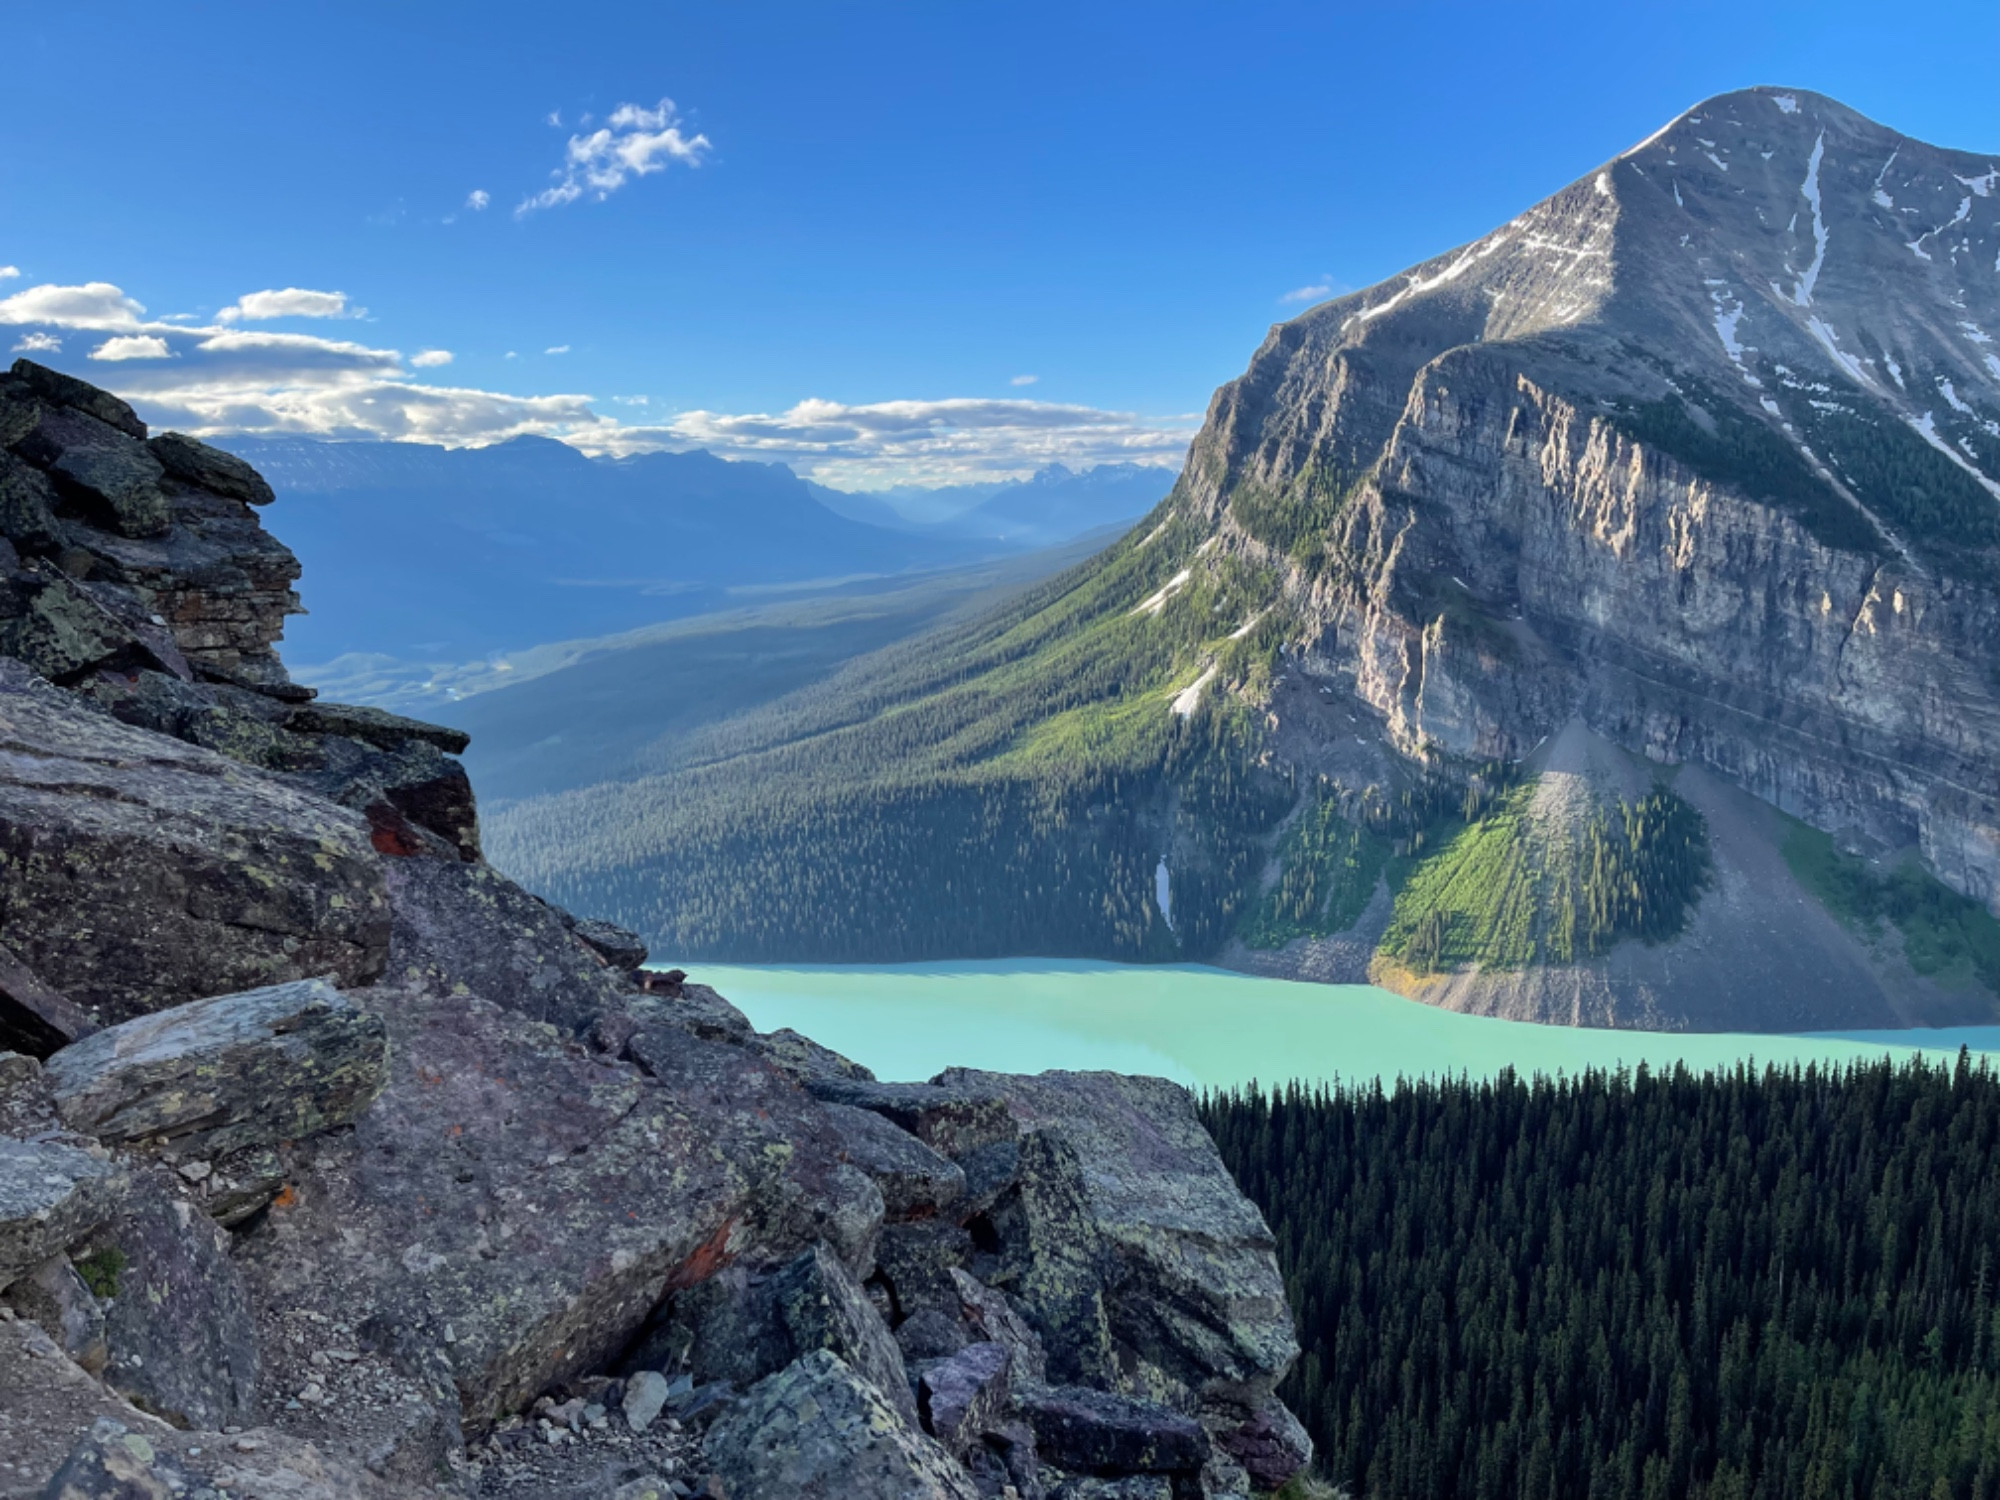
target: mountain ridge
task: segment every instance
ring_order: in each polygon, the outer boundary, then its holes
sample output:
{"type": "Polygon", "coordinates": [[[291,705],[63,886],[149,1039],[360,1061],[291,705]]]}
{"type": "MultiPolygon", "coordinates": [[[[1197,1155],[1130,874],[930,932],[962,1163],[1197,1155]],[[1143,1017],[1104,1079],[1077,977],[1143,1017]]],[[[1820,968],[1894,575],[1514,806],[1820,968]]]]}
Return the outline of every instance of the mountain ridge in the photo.
{"type": "Polygon", "coordinates": [[[1998,178],[1985,158],[1923,146],[1806,91],[1761,88],[1710,100],[1483,237],[1273,328],[1242,376],[1219,389],[1173,493],[1120,544],[980,627],[881,658],[734,728],[693,736],[681,770],[507,812],[495,827],[517,865],[553,890],[596,897],[679,951],[749,957],[913,957],[1012,950],[1224,960],[1382,983],[1458,1008],[1595,1024],[1795,1027],[1992,1016],[2000,959],[1991,910],[2000,850],[1995,497],[2000,421],[1998,178]],[[980,827],[929,880],[956,880],[994,909],[968,917],[897,881],[873,842],[915,832],[920,805],[980,827]],[[811,902],[785,871],[777,807],[818,809],[871,883],[820,869],[811,902]],[[1599,744],[1554,821],[1520,811],[1551,767],[1534,755],[1573,724],[1599,744]],[[683,886],[651,852],[657,836],[733,851],[740,889],[683,886]],[[894,913],[856,945],[833,924],[871,901],[894,913]],[[1829,853],[1805,848],[1788,818],[1839,837],[1829,853]],[[1310,948],[1344,941],[1349,959],[1316,972],[1310,948]],[[1174,924],[1154,896],[1158,866],[1168,870],[1174,924]]]}

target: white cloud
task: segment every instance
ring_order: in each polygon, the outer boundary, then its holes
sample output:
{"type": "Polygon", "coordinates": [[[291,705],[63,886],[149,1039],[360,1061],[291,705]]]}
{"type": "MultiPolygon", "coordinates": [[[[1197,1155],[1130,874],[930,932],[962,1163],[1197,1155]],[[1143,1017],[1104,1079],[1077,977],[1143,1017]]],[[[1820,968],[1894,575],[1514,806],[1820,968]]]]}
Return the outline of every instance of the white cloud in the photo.
{"type": "Polygon", "coordinates": [[[510,360],[517,359],[519,356],[517,351],[511,350],[507,350],[504,356],[505,359],[510,360]]]}
{"type": "MultiPolygon", "coordinates": [[[[623,103],[610,116],[607,125],[589,133],[570,136],[564,165],[552,173],[553,185],[525,199],[516,207],[517,216],[574,202],[588,194],[601,202],[633,177],[653,174],[676,162],[692,167],[698,166],[711,146],[705,134],[684,134],[673,101],[663,98],[655,109],[623,103]]],[[[551,125],[560,125],[559,115],[549,116],[551,125]]]]}
{"type": "Polygon", "coordinates": [[[11,265],[0,265],[0,280],[18,278],[21,274],[19,267],[11,265]]]}
{"type": "MultiPolygon", "coordinates": [[[[24,325],[18,351],[59,353],[59,330],[79,329],[108,335],[97,343],[95,376],[134,402],[148,422],[202,436],[254,433],[411,440],[456,446],[485,444],[528,433],[558,438],[591,453],[613,455],[704,447],[724,457],[786,463],[823,482],[859,488],[1016,477],[1057,461],[1076,469],[1114,460],[1177,465],[1198,423],[1198,414],[1160,417],[1017,398],[888,401],[856,405],[811,398],[777,414],[691,411],[627,426],[582,394],[518,395],[424,384],[416,372],[439,368],[444,350],[425,350],[411,356],[350,340],[221,322],[193,326],[143,318],[144,307],[113,284],[94,282],[78,286],[31,286],[0,302],[0,324],[24,325]]],[[[642,416],[637,398],[613,398],[633,416],[642,416]]]]}
{"type": "Polygon", "coordinates": [[[488,207],[491,201],[489,193],[483,189],[476,189],[469,194],[465,204],[468,209],[475,211],[482,211],[488,207]]]}
{"type": "Polygon", "coordinates": [[[546,123],[553,128],[560,128],[562,124],[560,111],[551,111],[546,117],[546,123]]]}
{"type": "Polygon", "coordinates": [[[627,395],[610,398],[617,404],[631,406],[644,406],[650,404],[650,397],[645,395],[627,395]]]}
{"type": "Polygon", "coordinates": [[[1040,376],[1033,374],[1023,374],[1011,378],[1010,384],[1016,387],[1024,387],[1036,384],[1040,376]]]}
{"type": "Polygon", "coordinates": [[[260,291],[244,295],[234,304],[221,310],[217,315],[219,322],[258,321],[289,317],[312,318],[336,318],[361,315],[361,309],[350,310],[346,293],[310,290],[293,287],[260,291]]]}
{"type": "Polygon", "coordinates": [[[91,351],[88,357],[93,360],[111,362],[144,359],[163,359],[172,357],[172,351],[164,338],[154,335],[115,335],[91,351]]]}
{"type": "Polygon", "coordinates": [[[114,330],[138,328],[143,305],[125,295],[119,287],[102,281],[75,285],[40,284],[0,300],[0,325],[45,325],[68,328],[114,330]]]}
{"type": "Polygon", "coordinates": [[[948,483],[1023,474],[1057,461],[1078,468],[1111,461],[1178,465],[1200,419],[1196,416],[1156,418],[1083,406],[1016,399],[955,398],[850,405],[818,399],[802,401],[782,414],[728,414],[700,410],[683,413],[656,427],[603,426],[571,438],[588,452],[631,453],[659,447],[701,447],[725,457],[783,462],[826,483],[861,488],[897,483],[948,483]]]}
{"type": "Polygon", "coordinates": [[[439,349],[426,349],[420,351],[410,359],[410,364],[417,368],[436,368],[450,364],[454,357],[450,351],[439,349]]]}
{"type": "Polygon", "coordinates": [[[571,349],[570,344],[560,344],[562,345],[550,346],[545,349],[545,354],[553,356],[567,354],[571,349]]]}
{"type": "Polygon", "coordinates": [[[1292,304],[1318,302],[1332,295],[1335,289],[1331,282],[1301,286],[1285,293],[1278,299],[1282,303],[1292,304]]]}

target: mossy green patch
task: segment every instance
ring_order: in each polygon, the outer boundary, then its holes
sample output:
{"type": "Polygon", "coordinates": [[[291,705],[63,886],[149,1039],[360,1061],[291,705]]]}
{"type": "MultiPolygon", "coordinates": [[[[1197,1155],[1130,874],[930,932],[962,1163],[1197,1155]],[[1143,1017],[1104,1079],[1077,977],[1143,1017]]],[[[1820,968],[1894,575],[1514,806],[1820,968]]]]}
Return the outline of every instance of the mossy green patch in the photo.
{"type": "Polygon", "coordinates": [[[1416,974],[1475,968],[1511,970],[1538,964],[1566,964],[1598,956],[1629,937],[1659,943],[1681,932],[1708,879],[1710,864],[1705,823],[1694,809],[1663,786],[1634,802],[1603,803],[1579,826],[1545,827],[1531,816],[1534,782],[1510,789],[1481,809],[1468,803],[1468,820],[1433,830],[1427,841],[1435,852],[1390,864],[1397,901],[1379,951],[1416,974]]]}
{"type": "Polygon", "coordinates": [[[119,1294],[119,1278],[128,1264],[128,1257],[116,1247],[106,1247],[74,1263],[77,1273],[91,1293],[100,1300],[112,1300],[119,1294]]]}
{"type": "Polygon", "coordinates": [[[1917,973],[1951,984],[1977,983],[2000,994],[2000,923],[1980,902],[1951,890],[1912,857],[1881,873],[1860,857],[1840,850],[1828,833],[1792,819],[1781,851],[1792,873],[1841,923],[1871,939],[1881,939],[1892,928],[1900,938],[1906,959],[1917,973]]]}
{"type": "Polygon", "coordinates": [[[1253,907],[1241,928],[1242,939],[1252,948],[1276,949],[1301,936],[1326,936],[1348,929],[1358,919],[1377,886],[1391,851],[1387,841],[1344,818],[1337,800],[1319,797],[1302,812],[1286,832],[1276,855],[1281,868],[1278,883],[1253,907]]]}

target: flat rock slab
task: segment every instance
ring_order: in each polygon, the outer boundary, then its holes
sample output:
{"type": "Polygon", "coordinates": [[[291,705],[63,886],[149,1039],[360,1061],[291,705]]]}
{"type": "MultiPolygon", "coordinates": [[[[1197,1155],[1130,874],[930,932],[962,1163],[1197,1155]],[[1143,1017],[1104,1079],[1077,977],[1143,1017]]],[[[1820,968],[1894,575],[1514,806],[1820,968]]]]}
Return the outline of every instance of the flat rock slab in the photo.
{"type": "Polygon", "coordinates": [[[365,983],[379,973],[388,954],[389,915],[380,866],[360,817],[214,752],[125,726],[9,662],[0,662],[0,940],[44,981],[102,1021],[114,1022],[207,996],[321,974],[345,984],[365,983]]]}
{"type": "Polygon", "coordinates": [[[807,1080],[807,1087],[820,1099],[878,1113],[944,1156],[952,1157],[1017,1136],[1020,1130],[1001,1091],[983,1080],[1004,1075],[980,1075],[954,1070],[956,1076],[926,1084],[880,1082],[836,1076],[816,1076],[807,1080]]]}
{"type": "Polygon", "coordinates": [[[0,1289],[60,1254],[106,1220],[124,1184],[123,1175],[109,1163],[71,1145],[0,1139],[0,1289]]]}
{"type": "Polygon", "coordinates": [[[964,1197],[966,1177],[963,1169],[878,1113],[831,1102],[823,1106],[846,1159],[873,1179],[883,1196],[885,1217],[892,1221],[932,1217],[964,1197]]]}
{"type": "Polygon", "coordinates": [[[1109,1252],[1104,1301],[1112,1335],[1171,1377],[1198,1392],[1214,1389],[1268,1393],[1297,1356],[1297,1344],[1269,1228],[1225,1169],[1184,1088],[1165,1080],[1107,1073],[1050,1072],[1028,1078],[953,1069],[939,1080],[950,1086],[1002,1093],[1022,1129],[1056,1138],[1069,1146],[1090,1228],[1109,1252]]]}
{"type": "MultiPolygon", "coordinates": [[[[295,1191],[240,1237],[238,1252],[255,1301],[264,1309],[317,1308],[417,1372],[448,1368],[467,1427],[481,1428],[567,1378],[598,1368],[629,1341],[667,1291],[711,1276],[739,1251],[752,1187],[707,1119],[631,1067],[590,1056],[551,1029],[482,999],[378,991],[367,999],[389,1019],[393,1045],[389,1084],[352,1132],[320,1138],[295,1165],[295,1191]]],[[[320,1430],[352,1437],[363,1412],[322,1413],[320,1430]]]]}
{"type": "Polygon", "coordinates": [[[197,1001],[108,1028],[54,1055],[46,1069],[59,1111],[69,1127],[109,1144],[148,1141],[163,1144],[178,1157],[210,1157],[307,1137],[358,1118],[388,1081],[388,1040],[385,1022],[324,981],[315,978],[197,1001]]]}
{"type": "Polygon", "coordinates": [[[820,1350],[756,1385],[709,1433],[704,1447],[731,1500],[977,1500],[978,1492],[968,1475],[938,1444],[902,1420],[873,1385],[831,1353],[820,1350]]]}
{"type": "Polygon", "coordinates": [[[188,1496],[227,1495],[249,1500],[395,1500],[411,1491],[381,1483],[364,1470],[331,1459],[311,1444],[265,1428],[231,1434],[173,1432],[113,1418],[99,1418],[64,1461],[48,1488],[49,1500],[180,1500],[188,1496]]]}
{"type": "Polygon", "coordinates": [[[1058,1468],[1105,1476],[1137,1474],[1191,1474],[1199,1471],[1210,1455],[1209,1438],[1198,1421],[1162,1406],[1079,1387],[1030,1388],[1015,1395],[1015,1405],[1034,1432],[1040,1458],[1058,1468]]]}

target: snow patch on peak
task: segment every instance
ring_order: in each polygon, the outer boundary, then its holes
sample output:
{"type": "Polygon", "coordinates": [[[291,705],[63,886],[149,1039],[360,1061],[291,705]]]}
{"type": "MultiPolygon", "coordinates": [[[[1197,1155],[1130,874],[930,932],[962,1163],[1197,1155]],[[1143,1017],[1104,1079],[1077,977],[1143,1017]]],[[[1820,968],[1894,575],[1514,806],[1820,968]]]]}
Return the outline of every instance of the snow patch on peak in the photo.
{"type": "Polygon", "coordinates": [[[1981,198],[1992,196],[2000,186],[2000,168],[1991,168],[1983,176],[1971,178],[1954,175],[1955,180],[1981,198]]]}
{"type": "Polygon", "coordinates": [[[1988,477],[1965,458],[1937,433],[1933,412],[1926,411],[1921,419],[1910,417],[1905,418],[1909,425],[1932,446],[1969,474],[1996,498],[2000,500],[2000,483],[1988,477]]]}
{"type": "Polygon", "coordinates": [[[1772,101],[1781,112],[1788,115],[1797,113],[1799,108],[1798,102],[1795,96],[1787,93],[1772,95],[1772,101]]]}
{"type": "Polygon", "coordinates": [[[1595,175],[1593,184],[1596,191],[1599,195],[1608,197],[1612,195],[1612,190],[1608,171],[1601,171],[1595,175]]]}
{"type": "Polygon", "coordinates": [[[1824,131],[1817,138],[1809,159],[1808,170],[1801,191],[1811,208],[1815,251],[1813,260],[1794,288],[1794,303],[1801,307],[1811,307],[1813,291],[1824,263],[1828,242],[1828,235],[1823,216],[1819,174],[1824,154],[1824,131]]]}

